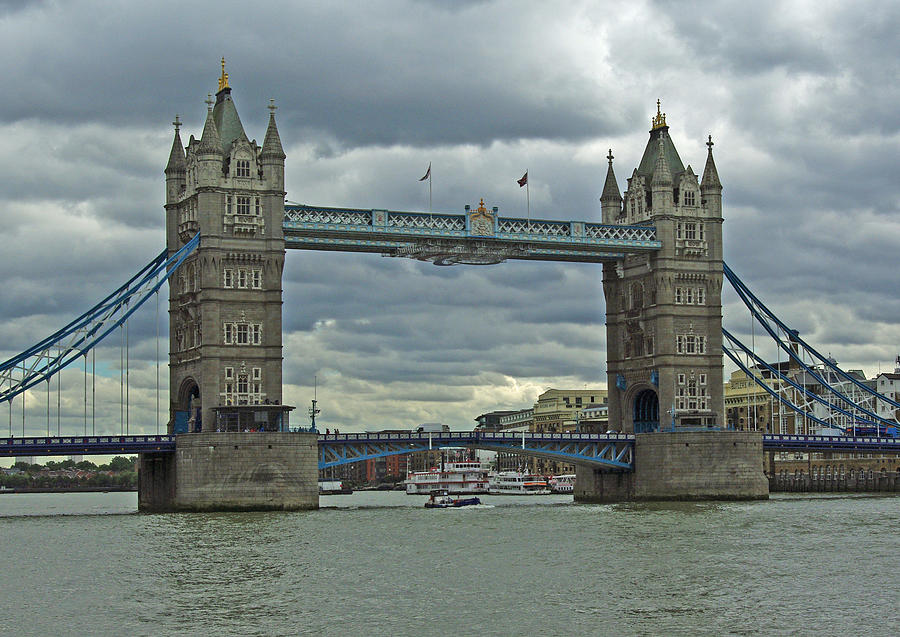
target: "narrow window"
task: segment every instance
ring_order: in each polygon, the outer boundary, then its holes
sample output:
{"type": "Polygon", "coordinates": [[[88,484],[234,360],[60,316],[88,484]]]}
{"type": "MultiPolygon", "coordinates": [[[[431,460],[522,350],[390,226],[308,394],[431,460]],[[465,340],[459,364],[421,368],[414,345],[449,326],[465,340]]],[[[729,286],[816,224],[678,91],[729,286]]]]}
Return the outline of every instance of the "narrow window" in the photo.
{"type": "Polygon", "coordinates": [[[685,304],[693,304],[694,300],[693,293],[693,288],[688,287],[690,288],[685,288],[685,304]]]}
{"type": "Polygon", "coordinates": [[[261,289],[262,285],[262,273],[261,269],[252,269],[252,287],[255,289],[261,289]]]}
{"type": "Polygon", "coordinates": [[[699,306],[705,304],[705,287],[700,287],[696,289],[696,302],[699,306]]]}
{"type": "Polygon", "coordinates": [[[679,287],[675,287],[675,303],[678,304],[683,304],[683,288],[679,287]]]}
{"type": "Polygon", "coordinates": [[[247,288],[247,273],[246,269],[240,268],[238,271],[238,288],[244,289],[247,288]]]}
{"type": "Polygon", "coordinates": [[[237,335],[236,341],[238,345],[248,345],[248,324],[242,323],[237,325],[237,335]]]}
{"type": "Polygon", "coordinates": [[[231,215],[232,213],[232,199],[231,195],[227,195],[226,198],[226,214],[231,215]]]}
{"type": "Polygon", "coordinates": [[[254,324],[250,327],[252,327],[252,344],[257,345],[261,344],[261,324],[254,324]]]}
{"type": "Polygon", "coordinates": [[[230,323],[224,323],[224,344],[232,344],[234,336],[234,324],[230,323]]]}
{"type": "Polygon", "coordinates": [[[255,197],[255,214],[258,216],[262,215],[261,214],[261,210],[260,199],[259,197],[255,197]]]}
{"type": "Polygon", "coordinates": [[[229,268],[225,268],[223,275],[223,283],[225,288],[232,288],[234,284],[233,277],[233,270],[229,268]]]}
{"type": "Polygon", "coordinates": [[[225,378],[228,379],[232,379],[234,375],[234,368],[232,367],[225,367],[225,378]]]}

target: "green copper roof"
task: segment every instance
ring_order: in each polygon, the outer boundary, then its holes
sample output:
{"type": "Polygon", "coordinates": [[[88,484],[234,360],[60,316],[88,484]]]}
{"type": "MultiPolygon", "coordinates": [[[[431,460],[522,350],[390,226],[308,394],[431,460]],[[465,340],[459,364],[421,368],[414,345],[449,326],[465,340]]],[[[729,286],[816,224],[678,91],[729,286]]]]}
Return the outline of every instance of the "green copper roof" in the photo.
{"type": "Polygon", "coordinates": [[[662,140],[664,158],[669,168],[672,178],[677,178],[684,170],[684,166],[672,141],[668,134],[668,126],[662,126],[651,131],[649,139],[637,171],[646,177],[648,182],[652,182],[652,178],[655,170],[657,158],[659,154],[659,141],[662,140]]]}
{"type": "Polygon", "coordinates": [[[245,135],[242,125],[235,106],[231,98],[231,88],[225,87],[216,94],[216,103],[213,110],[213,116],[220,138],[223,150],[227,153],[235,140],[245,135]]]}

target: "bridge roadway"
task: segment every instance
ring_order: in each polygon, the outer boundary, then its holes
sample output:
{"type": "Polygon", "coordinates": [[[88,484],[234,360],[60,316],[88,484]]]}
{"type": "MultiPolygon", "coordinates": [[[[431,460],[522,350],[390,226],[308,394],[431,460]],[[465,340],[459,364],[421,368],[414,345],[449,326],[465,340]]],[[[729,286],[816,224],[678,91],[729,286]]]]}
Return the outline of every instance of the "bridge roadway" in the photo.
{"type": "MultiPolygon", "coordinates": [[[[319,469],[377,458],[445,447],[469,447],[509,453],[513,452],[578,464],[625,471],[633,469],[634,434],[628,434],[500,432],[473,431],[469,432],[399,433],[373,433],[318,434],[319,469]]],[[[0,439],[0,457],[132,454],[150,452],[173,452],[175,448],[175,435],[115,435],[111,436],[9,437],[0,439]]],[[[900,438],[882,437],[789,435],[763,434],[763,451],[830,452],[900,452],[900,438]]]]}

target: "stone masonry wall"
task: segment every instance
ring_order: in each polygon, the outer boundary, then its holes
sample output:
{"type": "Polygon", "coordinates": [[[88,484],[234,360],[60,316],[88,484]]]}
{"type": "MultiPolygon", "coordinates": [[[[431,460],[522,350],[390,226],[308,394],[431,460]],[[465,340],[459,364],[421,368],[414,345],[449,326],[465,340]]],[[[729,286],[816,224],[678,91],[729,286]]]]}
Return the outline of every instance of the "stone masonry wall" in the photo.
{"type": "Polygon", "coordinates": [[[737,500],[764,499],[768,497],[768,484],[762,469],[762,436],[757,432],[706,431],[638,434],[636,438],[635,457],[635,498],[639,500],[737,500]]]}
{"type": "Polygon", "coordinates": [[[178,436],[175,456],[176,474],[176,491],[173,509],[189,511],[263,510],[298,510],[318,508],[317,434],[269,432],[225,433],[211,432],[178,436]]]}

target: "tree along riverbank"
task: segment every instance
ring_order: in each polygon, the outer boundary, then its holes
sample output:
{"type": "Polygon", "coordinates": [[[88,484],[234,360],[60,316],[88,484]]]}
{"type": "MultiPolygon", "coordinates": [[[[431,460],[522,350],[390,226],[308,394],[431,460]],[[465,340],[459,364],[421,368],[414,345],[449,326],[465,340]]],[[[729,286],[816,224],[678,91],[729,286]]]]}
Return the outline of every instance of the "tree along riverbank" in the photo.
{"type": "Polygon", "coordinates": [[[135,491],[137,486],[136,457],[115,456],[108,464],[96,465],[89,461],[77,462],[70,460],[60,462],[48,461],[45,465],[18,462],[11,468],[0,471],[0,493],[17,493],[107,491],[135,491]]]}

